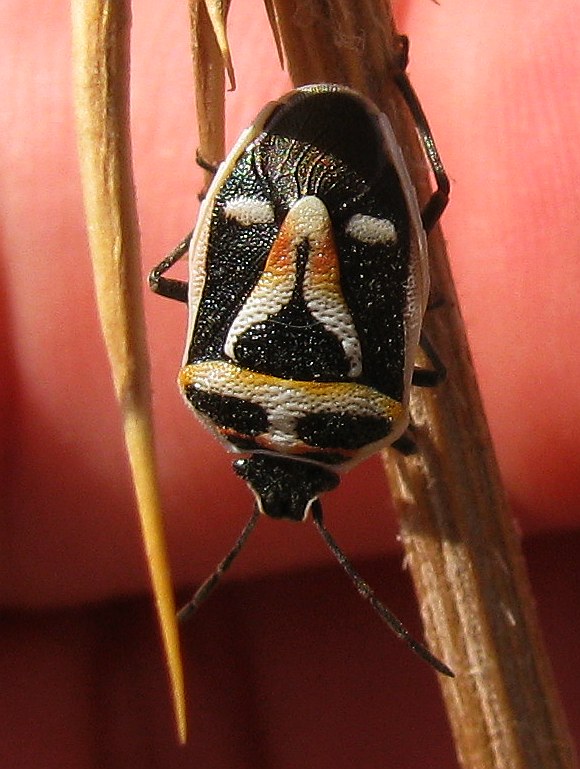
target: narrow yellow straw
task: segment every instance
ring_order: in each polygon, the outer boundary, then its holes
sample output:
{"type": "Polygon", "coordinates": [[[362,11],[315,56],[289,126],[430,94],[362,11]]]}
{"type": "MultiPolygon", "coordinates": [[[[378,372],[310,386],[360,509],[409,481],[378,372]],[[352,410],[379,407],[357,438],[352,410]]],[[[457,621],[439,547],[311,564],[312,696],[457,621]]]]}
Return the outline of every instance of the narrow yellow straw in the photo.
{"type": "Polygon", "coordinates": [[[142,301],[139,236],[131,162],[129,130],[129,70],[130,12],[128,0],[72,0],[74,88],[79,152],[90,248],[92,257],[98,308],[117,395],[121,406],[126,444],[132,471],[143,535],[156,602],[171,683],[178,734],[181,742],[186,740],[186,720],[183,676],[174,601],[164,535],[156,470],[150,402],[149,366],[142,301]]]}

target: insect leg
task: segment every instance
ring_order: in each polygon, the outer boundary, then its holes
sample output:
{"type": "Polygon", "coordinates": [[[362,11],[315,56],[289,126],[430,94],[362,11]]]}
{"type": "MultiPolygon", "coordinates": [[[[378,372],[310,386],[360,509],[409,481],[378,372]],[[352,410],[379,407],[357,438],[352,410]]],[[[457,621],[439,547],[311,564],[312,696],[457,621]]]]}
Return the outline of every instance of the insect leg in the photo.
{"type": "Polygon", "coordinates": [[[410,456],[417,453],[418,449],[417,445],[412,433],[412,426],[409,426],[405,432],[396,440],[391,444],[391,448],[393,448],[404,456],[410,456]]]}
{"type": "Polygon", "coordinates": [[[194,232],[190,232],[169,255],[152,270],[149,275],[148,280],[151,290],[160,295],[178,301],[187,303],[188,299],[188,283],[185,281],[162,277],[173,265],[187,253],[193,233],[194,232]]]}
{"type": "MultiPolygon", "coordinates": [[[[446,369],[433,346],[426,335],[422,330],[420,338],[420,345],[432,365],[431,369],[419,367],[415,367],[412,377],[412,385],[420,387],[434,387],[444,380],[446,376],[446,369]]],[[[396,440],[390,446],[405,456],[409,456],[417,453],[417,447],[415,439],[413,435],[413,426],[411,423],[406,431],[396,440]]]]}
{"type": "MultiPolygon", "coordinates": [[[[187,303],[188,299],[188,283],[184,281],[161,277],[168,270],[187,253],[193,233],[193,231],[186,236],[168,256],[151,271],[148,279],[151,290],[164,297],[187,303]]],[[[196,163],[204,170],[213,175],[215,174],[219,165],[211,164],[204,159],[197,149],[196,154],[196,163]]],[[[205,189],[198,196],[199,200],[203,200],[205,196],[205,189]]]]}
{"type": "Polygon", "coordinates": [[[210,175],[210,179],[206,181],[202,189],[197,196],[199,201],[201,202],[205,199],[209,186],[219,167],[219,163],[214,164],[206,160],[200,153],[199,148],[196,151],[196,164],[210,175]]]}
{"type": "Polygon", "coordinates": [[[435,180],[437,188],[423,209],[421,217],[424,229],[428,233],[436,224],[448,203],[450,184],[432,135],[427,119],[416,94],[405,71],[408,55],[408,40],[404,37],[401,41],[400,68],[395,77],[396,83],[411,113],[425,153],[429,161],[435,180]]]}
{"type": "Polygon", "coordinates": [[[220,163],[216,164],[211,163],[204,158],[200,153],[199,148],[196,151],[196,164],[201,168],[214,176],[215,176],[220,163]]]}
{"type": "Polygon", "coordinates": [[[412,377],[412,385],[420,387],[434,387],[441,383],[446,378],[446,368],[423,330],[421,332],[419,344],[432,365],[433,369],[428,369],[420,367],[415,367],[412,377]]]}

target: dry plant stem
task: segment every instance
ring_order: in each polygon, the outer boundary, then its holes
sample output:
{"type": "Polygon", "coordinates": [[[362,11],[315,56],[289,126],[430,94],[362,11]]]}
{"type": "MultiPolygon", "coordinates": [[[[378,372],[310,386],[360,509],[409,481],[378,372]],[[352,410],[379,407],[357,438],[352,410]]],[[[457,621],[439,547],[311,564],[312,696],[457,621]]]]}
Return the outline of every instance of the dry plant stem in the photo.
{"type": "MultiPolygon", "coordinates": [[[[225,60],[223,50],[218,43],[218,39],[227,39],[225,35],[225,15],[227,8],[222,8],[222,3],[218,2],[216,7],[212,7],[211,17],[206,5],[212,6],[212,0],[208,0],[207,5],[205,0],[189,0],[191,27],[192,51],[196,92],[196,104],[199,129],[199,158],[210,165],[216,165],[223,160],[225,152],[225,105],[224,101],[225,89],[224,69],[230,64],[229,51],[225,60]],[[224,14],[220,25],[219,10],[224,14]]],[[[212,173],[206,169],[205,188],[211,183],[212,173]]],[[[230,81],[233,86],[233,70],[231,70],[230,81]]]]}
{"type": "Polygon", "coordinates": [[[448,364],[448,381],[439,393],[416,393],[412,407],[421,454],[405,461],[391,451],[385,464],[401,519],[402,539],[419,598],[427,636],[432,649],[459,673],[456,683],[442,686],[462,765],[472,768],[571,769],[576,765],[574,751],[540,633],[520,545],[500,479],[450,278],[440,237],[432,240],[433,281],[438,291],[445,291],[446,305],[432,312],[428,327],[430,336],[448,364]]]}
{"type": "Polygon", "coordinates": [[[359,0],[355,3],[342,0],[273,0],[288,67],[293,83],[297,85],[319,82],[328,82],[345,84],[367,95],[377,104],[384,104],[393,87],[388,74],[393,71],[395,59],[394,52],[398,50],[397,36],[388,6],[379,0],[359,0]]]}
{"type": "MultiPolygon", "coordinates": [[[[403,543],[417,591],[427,639],[433,652],[456,670],[456,680],[440,679],[460,762],[470,769],[572,769],[578,764],[539,631],[519,541],[505,498],[482,406],[441,235],[436,230],[430,240],[432,295],[443,303],[426,314],[425,331],[448,369],[447,382],[431,393],[416,388],[411,407],[420,451],[416,457],[404,458],[391,450],[385,464],[400,517],[403,543]]],[[[275,0],[276,13],[291,74],[296,85],[319,81],[346,83],[371,97],[391,119],[423,201],[428,197],[428,175],[415,130],[391,76],[398,55],[397,39],[389,12],[380,0],[325,0],[275,0]]]]}
{"type": "Polygon", "coordinates": [[[130,12],[128,0],[72,0],[74,82],[78,143],[87,222],[99,313],[111,365],[116,392],[121,406],[126,440],[171,680],[178,731],[181,741],[185,740],[186,728],[183,679],[173,596],[163,531],[153,445],[148,360],[143,309],[138,227],[132,174],[129,132],[129,42],[130,12]]]}

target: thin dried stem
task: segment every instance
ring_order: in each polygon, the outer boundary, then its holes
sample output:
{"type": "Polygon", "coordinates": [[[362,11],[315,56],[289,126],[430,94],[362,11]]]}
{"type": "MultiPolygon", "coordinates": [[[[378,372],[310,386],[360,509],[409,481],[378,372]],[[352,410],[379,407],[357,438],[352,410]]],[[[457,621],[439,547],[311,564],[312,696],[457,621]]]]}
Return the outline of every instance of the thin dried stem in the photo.
{"type": "MultiPolygon", "coordinates": [[[[202,164],[210,166],[219,164],[225,155],[225,85],[224,68],[228,70],[230,78],[230,86],[234,87],[235,79],[227,42],[225,27],[225,18],[228,6],[217,0],[189,0],[191,27],[192,50],[196,96],[197,115],[199,127],[199,158],[202,164]]],[[[211,170],[206,169],[205,187],[211,182],[212,176],[211,170]]]]}
{"type": "Polygon", "coordinates": [[[163,529],[155,463],[150,402],[149,368],[142,301],[142,279],[140,268],[139,235],[132,173],[129,128],[129,3],[121,0],[72,0],[75,101],[79,152],[87,222],[99,312],[117,394],[122,410],[126,443],[132,470],[142,528],[156,600],[172,687],[175,713],[180,740],[185,742],[186,726],[183,678],[174,603],[163,529]]]}

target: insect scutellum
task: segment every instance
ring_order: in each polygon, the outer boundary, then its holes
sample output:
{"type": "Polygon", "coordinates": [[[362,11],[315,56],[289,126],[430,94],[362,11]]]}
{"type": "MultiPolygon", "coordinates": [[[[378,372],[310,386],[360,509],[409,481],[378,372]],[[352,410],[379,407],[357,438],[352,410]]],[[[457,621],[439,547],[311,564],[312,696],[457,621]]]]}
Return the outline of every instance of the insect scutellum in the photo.
{"type": "Polygon", "coordinates": [[[254,512],[231,551],[179,615],[183,618],[196,610],[234,560],[261,514],[302,522],[311,513],[314,524],[359,591],[401,639],[439,671],[452,676],[451,670],[411,637],[357,573],[325,527],[319,496],[340,484],[340,474],[388,444],[412,452],[414,443],[407,429],[410,385],[431,386],[441,379],[445,371],[421,330],[429,293],[426,233],[436,223],[447,201],[449,186],[423,112],[403,70],[395,78],[417,126],[438,187],[422,211],[389,120],[369,100],[344,86],[321,84],[303,87],[268,105],[241,137],[217,172],[202,204],[196,228],[149,276],[154,291],[189,304],[188,334],[178,382],[186,402],[229,450],[246,455],[234,462],[234,472],[247,483],[256,500],[254,512]],[[189,250],[189,283],[164,277],[164,273],[189,250]],[[434,369],[416,369],[414,360],[421,345],[434,369]]]}

